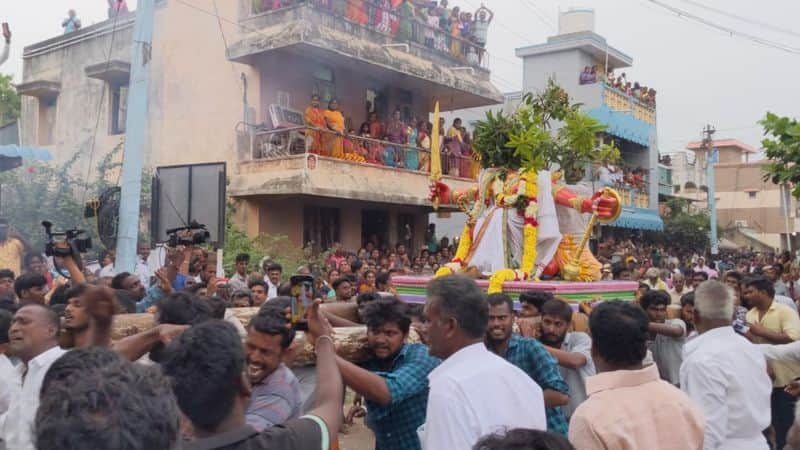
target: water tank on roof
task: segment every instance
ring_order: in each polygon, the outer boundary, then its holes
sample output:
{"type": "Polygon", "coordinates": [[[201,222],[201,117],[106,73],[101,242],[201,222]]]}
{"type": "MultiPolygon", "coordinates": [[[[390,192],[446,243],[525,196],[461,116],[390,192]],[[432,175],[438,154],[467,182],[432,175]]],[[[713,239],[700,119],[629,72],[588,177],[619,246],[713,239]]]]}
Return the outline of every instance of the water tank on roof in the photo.
{"type": "Polygon", "coordinates": [[[594,32],[595,16],[594,9],[576,8],[572,8],[567,11],[559,13],[559,35],[589,31],[594,32]]]}

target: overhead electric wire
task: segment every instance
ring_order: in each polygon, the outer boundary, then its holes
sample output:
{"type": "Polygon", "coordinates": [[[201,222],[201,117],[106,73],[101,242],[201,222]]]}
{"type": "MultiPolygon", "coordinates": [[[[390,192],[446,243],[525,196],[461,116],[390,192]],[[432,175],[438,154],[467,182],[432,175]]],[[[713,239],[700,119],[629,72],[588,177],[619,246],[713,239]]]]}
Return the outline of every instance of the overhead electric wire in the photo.
{"type": "Polygon", "coordinates": [[[783,51],[788,53],[800,55],[800,48],[794,47],[774,41],[757,36],[732,28],[721,25],[681,9],[658,0],[642,0],[658,6],[677,15],[678,17],[697,22],[706,26],[723,32],[732,36],[740,37],[761,45],[783,51]]]}
{"type": "Polygon", "coordinates": [[[547,13],[541,10],[530,0],[521,0],[521,3],[528,9],[536,15],[538,19],[548,27],[551,31],[556,32],[557,30],[555,25],[547,17],[547,13]]]}
{"type": "Polygon", "coordinates": [[[779,33],[790,35],[796,37],[800,37],[800,33],[789,29],[779,27],[768,23],[742,16],[717,8],[692,0],[679,0],[681,1],[702,9],[737,20],[754,25],[779,33]]]}

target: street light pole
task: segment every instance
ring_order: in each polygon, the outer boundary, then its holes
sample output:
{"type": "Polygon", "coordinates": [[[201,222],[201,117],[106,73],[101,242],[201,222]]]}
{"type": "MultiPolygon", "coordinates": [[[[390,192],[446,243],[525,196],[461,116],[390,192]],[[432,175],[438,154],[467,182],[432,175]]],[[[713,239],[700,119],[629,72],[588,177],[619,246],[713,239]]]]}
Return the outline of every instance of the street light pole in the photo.
{"type": "Polygon", "coordinates": [[[129,87],[125,145],[121,178],[121,193],[119,213],[119,221],[115,265],[116,272],[134,272],[136,262],[140,207],[141,177],[144,161],[148,107],[149,73],[151,57],[154,15],[154,0],[138,0],[133,37],[130,80],[129,87]]]}
{"type": "Polygon", "coordinates": [[[712,137],[716,130],[711,125],[707,125],[703,131],[704,135],[703,146],[706,152],[706,185],[707,187],[710,229],[709,233],[710,249],[711,256],[716,256],[718,252],[717,219],[716,210],[714,165],[718,159],[718,150],[713,147],[713,141],[712,137]]]}

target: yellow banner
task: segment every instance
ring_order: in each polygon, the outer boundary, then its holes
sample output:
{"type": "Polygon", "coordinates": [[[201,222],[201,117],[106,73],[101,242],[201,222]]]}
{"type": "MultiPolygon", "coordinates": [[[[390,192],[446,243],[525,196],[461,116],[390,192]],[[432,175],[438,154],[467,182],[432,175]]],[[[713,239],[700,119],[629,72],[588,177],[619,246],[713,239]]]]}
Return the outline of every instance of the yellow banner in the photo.
{"type": "Polygon", "coordinates": [[[432,181],[439,181],[442,177],[440,146],[440,128],[439,124],[440,120],[439,104],[437,100],[434,107],[433,124],[431,134],[431,175],[430,177],[432,181]]]}

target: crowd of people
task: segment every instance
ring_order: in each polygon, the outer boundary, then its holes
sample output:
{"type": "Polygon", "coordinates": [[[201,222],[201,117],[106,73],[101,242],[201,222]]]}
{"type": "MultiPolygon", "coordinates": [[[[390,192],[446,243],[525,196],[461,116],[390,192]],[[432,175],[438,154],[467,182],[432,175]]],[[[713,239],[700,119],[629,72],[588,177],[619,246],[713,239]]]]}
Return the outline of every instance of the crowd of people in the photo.
{"type": "Polygon", "coordinates": [[[474,13],[463,11],[458,7],[448,7],[448,0],[373,0],[253,0],[253,13],[259,13],[271,11],[302,3],[312,2],[355,24],[372,29],[392,37],[399,42],[414,42],[432,49],[447,53],[456,58],[474,65],[481,64],[487,40],[488,28],[494,17],[492,12],[482,4],[474,13]]]}
{"type": "Polygon", "coordinates": [[[48,258],[32,251],[0,221],[0,441],[9,449],[211,449],[334,448],[342,425],[364,415],[378,449],[700,449],[800,449],[800,428],[794,410],[800,390],[800,334],[798,260],[789,255],[743,255],[714,264],[699,256],[671,256],[665,248],[604,240],[597,251],[614,279],[640,281],[635,301],[610,300],[573,305],[544,290],[524,291],[516,302],[504,293],[486,295],[473,280],[482,274],[453,275],[429,280],[425,305],[406,303],[398,297],[391,278],[397,273],[428,274],[451,257],[455,244],[428,229],[425,247],[411,255],[404,246],[367,243],[355,253],[336,244],[321,267],[303,266],[288,272],[274,260],[252,261],[249,254],[237,254],[232,275],[218,278],[213,254],[194,247],[169,249],[162,267],[148,275],[144,248],[136,273],[116,272],[111,254],[95,270],[80,267],[80,256],[48,258]],[[112,341],[112,328],[122,312],[153,312],[156,326],[112,341]],[[365,326],[367,359],[348,360],[335,328],[365,326]],[[315,299],[302,317],[295,317],[297,278],[314,281],[310,292],[315,299]],[[314,347],[316,366],[292,365],[307,343],[314,347]],[[233,308],[258,307],[249,320],[240,321],[233,308]],[[355,394],[352,405],[344,405],[342,393],[345,387],[355,394]],[[298,338],[299,322],[305,324],[303,339],[298,338]]]}
{"type": "Polygon", "coordinates": [[[615,75],[613,69],[609,69],[606,74],[599,66],[585,66],[583,71],[579,74],[579,84],[593,84],[598,82],[602,82],[609,86],[650,106],[656,107],[656,90],[651,87],[644,86],[638,82],[631,82],[627,80],[626,73],[622,73],[618,76],[615,75]]]}
{"type": "MultiPolygon", "coordinates": [[[[330,99],[326,110],[321,108],[320,97],[315,94],[304,112],[304,122],[310,128],[305,131],[306,150],[311,153],[352,161],[426,172],[431,171],[432,124],[426,120],[419,120],[413,116],[405,120],[399,108],[394,111],[388,121],[381,120],[376,112],[371,112],[356,132],[354,128],[347,128],[348,121],[340,110],[337,99],[330,99]]],[[[442,172],[448,175],[467,178],[477,178],[480,164],[474,159],[470,135],[460,118],[455,118],[449,128],[441,117],[438,130],[442,172]]]]}

